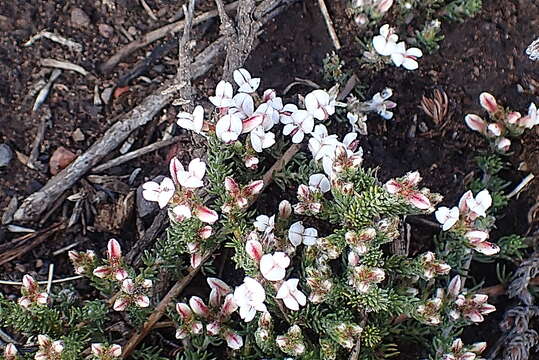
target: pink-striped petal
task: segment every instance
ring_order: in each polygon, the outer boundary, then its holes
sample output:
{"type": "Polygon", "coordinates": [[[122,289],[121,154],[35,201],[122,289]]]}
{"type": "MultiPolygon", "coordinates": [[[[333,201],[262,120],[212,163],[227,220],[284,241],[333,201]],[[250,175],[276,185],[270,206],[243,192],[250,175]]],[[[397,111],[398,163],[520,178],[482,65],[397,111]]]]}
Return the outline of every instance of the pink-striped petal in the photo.
{"type": "Polygon", "coordinates": [[[493,113],[497,112],[498,106],[496,100],[493,95],[490,94],[486,92],[484,92],[480,94],[480,103],[483,108],[488,112],[492,114],[493,113]]]}
{"type": "Polygon", "coordinates": [[[408,198],[411,204],[420,209],[423,210],[429,209],[431,206],[429,199],[423,194],[421,192],[415,191],[410,194],[408,198]]]}
{"type": "Polygon", "coordinates": [[[109,259],[119,260],[120,259],[122,254],[120,245],[117,240],[113,239],[110,239],[107,246],[108,250],[107,254],[108,254],[109,259]]]}
{"type": "Polygon", "coordinates": [[[196,296],[192,296],[189,301],[189,304],[194,313],[202,317],[206,318],[209,314],[209,309],[201,298],[196,296]]]}
{"type": "Polygon", "coordinates": [[[218,216],[217,212],[206,207],[201,205],[197,205],[194,211],[196,216],[197,217],[202,221],[206,223],[212,224],[214,223],[218,220],[218,216]]]}
{"type": "Polygon", "coordinates": [[[177,303],[176,306],[176,310],[180,316],[184,321],[190,319],[192,316],[192,311],[190,307],[187,304],[183,303],[177,303]]]}
{"type": "Polygon", "coordinates": [[[252,196],[258,194],[262,189],[264,185],[264,184],[263,180],[256,180],[247,185],[244,190],[246,196],[252,196]]]}
{"type": "Polygon", "coordinates": [[[479,132],[483,134],[486,132],[487,124],[480,116],[473,114],[469,114],[465,116],[465,121],[468,127],[473,130],[479,132]]]}

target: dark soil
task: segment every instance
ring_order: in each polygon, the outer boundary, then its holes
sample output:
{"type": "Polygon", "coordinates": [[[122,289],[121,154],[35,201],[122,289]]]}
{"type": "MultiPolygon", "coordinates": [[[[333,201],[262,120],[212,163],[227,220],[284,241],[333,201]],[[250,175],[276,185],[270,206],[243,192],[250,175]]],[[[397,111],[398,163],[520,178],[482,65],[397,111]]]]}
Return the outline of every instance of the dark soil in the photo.
{"type": "MultiPolygon", "coordinates": [[[[445,196],[444,204],[454,204],[463,192],[467,175],[476,170],[474,157],[488,145],[477,135],[466,128],[462,117],[469,112],[480,112],[478,97],[483,90],[492,93],[502,103],[525,114],[530,101],[539,101],[539,65],[530,61],[523,51],[539,33],[539,4],[533,0],[488,0],[479,15],[462,23],[443,22],[444,36],[440,50],[421,59],[419,70],[412,72],[390,66],[381,72],[373,74],[360,66],[358,61],[363,51],[357,39],[363,36],[362,30],[345,13],[345,0],[326,1],[343,47],[339,54],[346,64],[346,69],[358,76],[369,97],[387,87],[392,87],[398,106],[393,120],[387,121],[372,115],[368,121],[369,135],[360,139],[367,167],[378,167],[381,181],[418,169],[424,177],[424,185],[445,196]],[[434,89],[444,89],[451,102],[451,113],[442,124],[435,124],[419,108],[422,95],[431,96],[434,89]],[[420,123],[425,123],[428,132],[410,131],[420,123]]],[[[131,81],[123,94],[114,94],[108,104],[94,104],[94,87],[100,95],[105,89],[115,87],[119,78],[128,72],[156,46],[171,39],[155,43],[124,59],[111,74],[100,74],[98,66],[128,42],[125,32],[135,38],[179,18],[181,3],[164,0],[146,0],[160,21],[152,21],[137,0],[116,0],[116,10],[109,9],[103,1],[64,0],[60,1],[2,1],[0,7],[0,140],[21,154],[29,156],[42,112],[31,113],[36,94],[32,89],[38,81],[48,79],[51,70],[40,66],[40,58],[50,58],[69,61],[84,67],[90,73],[87,77],[65,70],[53,87],[43,106],[50,109],[52,118],[40,151],[40,161],[46,165],[55,149],[63,146],[78,154],[83,153],[115,120],[117,116],[129,110],[175,72],[177,62],[174,48],[143,74],[151,83],[138,78],[131,81]],[[84,51],[77,53],[47,39],[40,39],[28,47],[22,46],[30,37],[43,29],[60,34],[83,45],[84,51]],[[71,14],[75,7],[81,8],[89,18],[88,24],[80,26],[72,21],[71,14]],[[85,139],[77,142],[72,136],[79,128],[85,139]],[[104,23],[112,29],[109,37],[104,36],[104,23]]],[[[266,26],[258,47],[245,65],[252,73],[263,77],[262,88],[274,88],[281,92],[297,77],[314,81],[326,88],[321,72],[322,60],[333,47],[316,2],[305,1],[294,5],[286,12],[266,26]]],[[[72,275],[65,251],[54,258],[53,252],[75,242],[80,243],[76,248],[103,250],[110,236],[117,236],[127,248],[139,238],[135,225],[133,204],[123,222],[111,224],[115,203],[127,194],[85,181],[76,185],[72,193],[85,190],[93,195],[86,225],[78,223],[69,230],[56,235],[26,254],[0,267],[1,279],[18,281],[24,273],[38,273],[40,278],[46,276],[48,263],[54,262],[56,277],[72,275]]],[[[4,208],[14,195],[20,201],[44,185],[51,176],[50,172],[31,170],[15,157],[7,168],[0,168],[0,208],[4,208]]],[[[167,171],[167,159],[174,154],[189,152],[187,139],[176,146],[152,153],[106,172],[110,175],[125,175],[122,182],[138,167],[143,170],[128,188],[127,193],[149,178],[167,171]]],[[[500,236],[513,233],[524,234],[528,229],[527,211],[539,198],[539,188],[535,182],[516,200],[511,203],[499,230],[500,236]]],[[[510,166],[516,168],[523,160],[534,174],[539,174],[539,129],[529,132],[515,147],[510,166]]],[[[174,122],[176,110],[171,106],[138,133],[132,150],[160,139],[166,127],[174,122]]],[[[197,49],[201,49],[217,36],[218,24],[214,19],[196,29],[197,49]]],[[[36,229],[50,225],[73,211],[74,202],[66,201],[42,224],[26,224],[36,229]]],[[[424,234],[432,230],[419,227],[413,229],[413,251],[418,252],[430,247],[424,234]]],[[[199,94],[215,86],[220,72],[216,70],[197,83],[199,94]]],[[[495,336],[496,323],[477,327],[477,333],[495,336]]],[[[0,228],[0,246],[18,236],[0,228]]],[[[497,283],[494,267],[490,267],[484,272],[488,284],[497,283]]],[[[206,0],[197,5],[201,11],[213,8],[213,1],[206,0]]],[[[528,173],[513,173],[510,179],[514,185],[528,173]]],[[[421,23],[422,19],[412,19],[408,35],[413,36],[413,25],[421,23]]],[[[3,293],[16,293],[16,288],[4,287],[3,293]]],[[[153,216],[149,216],[141,222],[147,227],[153,216]]],[[[300,86],[290,92],[308,90],[300,86]]],[[[387,22],[396,16],[390,12],[387,22]]]]}

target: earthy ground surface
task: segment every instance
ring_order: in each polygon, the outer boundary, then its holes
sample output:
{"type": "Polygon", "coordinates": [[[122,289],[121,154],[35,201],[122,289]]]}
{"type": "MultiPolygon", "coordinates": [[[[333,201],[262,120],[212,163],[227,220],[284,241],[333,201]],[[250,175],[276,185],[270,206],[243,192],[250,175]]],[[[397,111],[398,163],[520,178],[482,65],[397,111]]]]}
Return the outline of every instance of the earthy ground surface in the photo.
{"type": "MultiPolygon", "coordinates": [[[[115,121],[116,117],[130,109],[167,78],[174,75],[177,63],[175,48],[163,56],[140,77],[117,88],[118,79],[130,71],[160,43],[170,41],[171,37],[148,46],[121,61],[110,73],[102,74],[98,67],[128,41],[179,18],[181,4],[164,0],[147,0],[159,21],[152,20],[137,0],[116,0],[116,9],[108,8],[105,1],[66,0],[62,1],[2,1],[0,6],[0,141],[18,153],[6,168],[0,168],[0,209],[5,207],[15,195],[20,201],[44,185],[51,176],[49,169],[38,171],[25,167],[24,156],[30,154],[42,112],[32,113],[37,83],[48,79],[51,70],[40,65],[41,58],[52,58],[69,61],[84,67],[90,73],[86,76],[65,70],[56,82],[42,108],[48,108],[52,114],[38,160],[47,165],[54,150],[62,146],[80,155],[115,121]],[[47,39],[41,39],[27,47],[22,46],[31,36],[44,29],[60,34],[83,45],[83,52],[76,52],[47,39]],[[94,101],[96,93],[101,96],[101,101],[94,101]],[[102,93],[112,92],[109,100],[102,93]]],[[[462,23],[443,23],[444,38],[439,51],[420,59],[420,70],[412,72],[390,66],[376,75],[360,67],[358,60],[363,51],[356,39],[365,34],[345,13],[345,1],[327,1],[343,48],[339,53],[346,64],[346,69],[356,74],[369,97],[388,86],[394,89],[394,99],[398,104],[394,119],[388,122],[374,116],[368,121],[369,135],[360,139],[368,167],[380,167],[379,174],[382,181],[417,168],[424,176],[425,185],[446,196],[447,204],[453,204],[463,191],[465,176],[475,169],[473,158],[487,145],[481,138],[466,128],[462,117],[468,112],[479,111],[478,96],[483,90],[494,94],[500,102],[524,113],[530,101],[537,101],[539,92],[539,65],[530,61],[524,53],[525,48],[539,33],[539,4],[532,0],[488,0],[479,15],[462,23]],[[443,125],[436,125],[418,108],[423,95],[431,96],[433,89],[444,89],[450,99],[451,114],[443,125]],[[421,123],[426,124],[427,132],[411,131],[421,123]]],[[[1,279],[14,280],[29,272],[47,275],[49,262],[56,264],[56,277],[73,274],[64,252],[53,256],[56,251],[76,242],[79,249],[103,249],[111,236],[116,236],[127,247],[138,240],[135,201],[128,201],[121,217],[114,208],[148,178],[166,172],[168,159],[172,154],[189,152],[188,143],[182,140],[181,144],[152,153],[123,165],[106,171],[106,175],[123,176],[104,185],[89,178],[76,185],[69,194],[84,191],[89,199],[84,211],[85,223],[79,221],[68,230],[50,237],[44,243],[0,266],[1,279]],[[138,167],[143,171],[129,184],[127,179],[138,167]]],[[[266,26],[257,50],[252,54],[246,66],[252,74],[263,75],[263,87],[274,87],[280,92],[297,77],[314,81],[323,86],[321,70],[322,59],[333,47],[318,7],[306,0],[297,4],[266,26]]],[[[535,181],[510,207],[498,230],[499,234],[525,233],[530,225],[526,216],[529,208],[538,201],[539,187],[535,181]]],[[[510,164],[515,168],[525,160],[530,170],[539,175],[539,130],[529,132],[515,148],[510,164]]],[[[136,134],[132,150],[161,139],[166,128],[174,122],[176,110],[171,106],[136,134]]],[[[74,202],[66,200],[40,224],[25,224],[39,230],[72,215],[74,202]]],[[[197,49],[201,49],[217,36],[218,24],[214,19],[196,28],[197,49]]],[[[220,71],[215,70],[198,82],[199,96],[216,84],[220,71]]],[[[0,250],[11,248],[10,241],[22,235],[9,232],[4,225],[0,230],[0,250]]],[[[414,252],[430,246],[422,241],[426,228],[414,228],[414,252]]],[[[487,284],[497,283],[494,268],[485,270],[487,284]]],[[[499,318],[492,316],[490,322],[477,329],[496,329],[499,318]]],[[[213,9],[213,1],[199,1],[199,11],[213,9]]],[[[508,176],[514,185],[527,174],[512,172],[508,176]]],[[[139,227],[149,226],[153,214],[137,222],[139,227]]],[[[4,287],[3,292],[16,294],[17,288],[4,287]]],[[[423,20],[412,19],[409,36],[413,35],[413,25],[423,20]]],[[[470,336],[481,338],[472,328],[470,336]]],[[[296,91],[308,90],[297,86],[296,91]]]]}

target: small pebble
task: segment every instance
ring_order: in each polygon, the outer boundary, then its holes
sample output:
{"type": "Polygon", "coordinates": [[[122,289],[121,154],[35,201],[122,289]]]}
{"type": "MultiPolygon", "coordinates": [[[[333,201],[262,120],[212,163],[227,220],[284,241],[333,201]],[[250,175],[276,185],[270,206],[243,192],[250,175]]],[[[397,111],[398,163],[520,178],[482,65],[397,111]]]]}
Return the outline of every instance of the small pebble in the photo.
{"type": "Polygon", "coordinates": [[[101,98],[105,104],[108,104],[112,96],[113,90],[115,90],[111,87],[112,88],[107,88],[102,92],[101,97],[101,98]]]}
{"type": "Polygon", "coordinates": [[[0,168],[3,167],[7,166],[9,164],[13,157],[13,152],[10,147],[6,144],[0,144],[0,168]]]}
{"type": "Polygon", "coordinates": [[[82,132],[80,128],[77,128],[71,135],[74,141],[79,142],[83,141],[85,140],[85,136],[83,132],[82,132]]]}
{"type": "Polygon", "coordinates": [[[35,265],[36,268],[41,268],[44,264],[43,260],[39,259],[37,259],[35,265]]]}
{"type": "Polygon", "coordinates": [[[71,22],[74,27],[80,28],[88,26],[90,23],[90,19],[88,15],[80,8],[73,8],[71,11],[71,22]]]}
{"type": "Polygon", "coordinates": [[[64,147],[61,146],[54,151],[49,162],[50,171],[52,175],[56,175],[63,169],[69,165],[77,156],[72,152],[64,147]]]}
{"type": "Polygon", "coordinates": [[[112,37],[114,33],[114,28],[107,24],[99,24],[98,27],[99,32],[103,37],[108,38],[112,37]]]}

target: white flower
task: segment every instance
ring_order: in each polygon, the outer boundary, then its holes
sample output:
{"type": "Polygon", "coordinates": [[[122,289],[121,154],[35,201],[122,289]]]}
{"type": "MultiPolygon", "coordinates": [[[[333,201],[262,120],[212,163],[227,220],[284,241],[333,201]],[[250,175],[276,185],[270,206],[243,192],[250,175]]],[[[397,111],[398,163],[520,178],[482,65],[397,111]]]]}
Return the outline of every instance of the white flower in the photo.
{"type": "Polygon", "coordinates": [[[260,232],[270,232],[273,230],[275,223],[275,216],[268,217],[267,215],[259,215],[254,223],[255,228],[260,232]]]}
{"type": "Polygon", "coordinates": [[[302,221],[298,221],[290,226],[288,234],[288,238],[294,246],[298,246],[302,243],[309,246],[315,244],[317,240],[318,233],[316,229],[312,228],[304,228],[302,221]]]}
{"type": "Polygon", "coordinates": [[[289,279],[282,284],[277,293],[276,298],[278,299],[282,299],[286,307],[292,310],[297,311],[299,310],[299,306],[306,306],[306,296],[300,291],[297,288],[300,279],[289,279]]]}
{"type": "Polygon", "coordinates": [[[152,181],[144,183],[142,186],[143,190],[142,195],[146,200],[151,201],[158,202],[160,208],[164,208],[168,203],[174,194],[175,190],[175,186],[173,180],[167,177],[165,177],[160,184],[152,181]]]}
{"type": "Polygon", "coordinates": [[[529,129],[535,126],[535,125],[539,125],[539,116],[536,105],[533,103],[531,103],[528,110],[528,114],[525,116],[519,119],[518,123],[519,125],[529,129]]]}
{"type": "Polygon", "coordinates": [[[238,91],[245,93],[251,93],[255,92],[258,88],[260,84],[260,78],[252,78],[250,73],[244,68],[237,69],[233,73],[234,82],[235,81],[239,87],[238,91]]]}
{"type": "Polygon", "coordinates": [[[352,127],[352,131],[357,132],[362,135],[366,135],[368,134],[366,121],[367,119],[367,115],[362,113],[359,115],[355,113],[348,112],[347,114],[347,118],[349,122],[352,127]]]}
{"type": "Polygon", "coordinates": [[[193,131],[197,133],[201,133],[203,128],[204,120],[204,108],[198,104],[195,108],[192,114],[187,112],[179,112],[177,116],[177,125],[185,129],[193,131]]]}
{"type": "Polygon", "coordinates": [[[219,108],[225,108],[230,107],[234,105],[233,96],[233,91],[232,84],[223,80],[221,80],[217,85],[215,95],[209,98],[213,105],[219,108]]]}
{"type": "Polygon", "coordinates": [[[275,142],[275,134],[271,132],[265,132],[263,126],[259,126],[253,130],[250,135],[251,144],[253,148],[256,152],[262,152],[262,150],[271,147],[275,142]]]}
{"type": "Polygon", "coordinates": [[[263,98],[264,103],[258,106],[254,114],[260,114],[264,115],[264,120],[262,124],[264,126],[264,130],[267,131],[271,129],[274,125],[279,123],[281,115],[280,113],[283,109],[283,105],[281,97],[277,97],[275,91],[271,89],[267,89],[264,93],[263,98]]]}
{"type": "Polygon", "coordinates": [[[292,135],[292,143],[300,143],[304,140],[304,135],[312,132],[314,127],[314,120],[312,115],[308,111],[304,110],[296,110],[291,116],[287,117],[281,117],[281,122],[285,125],[283,129],[283,135],[292,135]]]}
{"type": "Polygon", "coordinates": [[[235,114],[227,114],[219,119],[216,125],[216,134],[219,139],[226,143],[235,142],[241,133],[242,133],[243,125],[240,117],[235,114]]]}
{"type": "Polygon", "coordinates": [[[528,47],[526,50],[526,54],[529,56],[530,60],[535,61],[539,60],[539,38],[538,38],[532,42],[528,47]]]}
{"type": "Polygon", "coordinates": [[[412,48],[406,49],[404,42],[399,42],[396,46],[394,50],[391,54],[391,59],[395,65],[398,67],[402,66],[408,70],[416,70],[418,67],[418,63],[419,62],[415,61],[423,55],[421,50],[417,48],[412,48]]]}
{"type": "Polygon", "coordinates": [[[286,273],[286,269],[290,264],[290,258],[283,252],[276,252],[273,254],[267,254],[263,255],[260,261],[260,270],[263,276],[268,280],[273,281],[277,281],[281,280],[285,277],[286,273]]]}
{"type": "Polygon", "coordinates": [[[478,193],[474,198],[473,196],[466,199],[466,204],[469,209],[476,214],[483,217],[486,216],[486,212],[492,204],[492,199],[487,188],[478,193]]]}
{"type": "Polygon", "coordinates": [[[199,159],[201,158],[196,158],[190,161],[187,172],[183,166],[177,158],[173,158],[170,163],[170,169],[171,175],[174,181],[184,187],[189,188],[198,188],[203,186],[203,182],[202,180],[205,174],[206,168],[206,164],[199,159]]]}
{"type": "Polygon", "coordinates": [[[445,231],[449,230],[459,219],[460,214],[459,209],[457,206],[450,209],[446,207],[441,207],[435,212],[435,216],[439,223],[443,225],[442,229],[445,231]]]}
{"type": "Polygon", "coordinates": [[[234,294],[234,299],[239,308],[240,317],[246,322],[250,322],[254,317],[257,311],[266,312],[267,309],[264,303],[266,297],[264,289],[261,284],[254,279],[249,277],[244,277],[244,283],[235,289],[234,294]]]}
{"type": "Polygon", "coordinates": [[[398,39],[398,35],[394,34],[392,28],[390,28],[389,24],[385,24],[379,30],[380,34],[374,37],[372,42],[373,46],[377,53],[383,56],[390,56],[395,50],[398,39]]]}
{"type": "Polygon", "coordinates": [[[328,135],[327,128],[322,124],[318,124],[320,125],[315,126],[311,139],[309,139],[309,149],[311,152],[315,161],[321,160],[324,156],[329,156],[335,151],[335,147],[339,144],[339,142],[336,135],[328,135]]]}
{"type": "Polygon", "coordinates": [[[392,89],[386,87],[382,92],[376,93],[371,100],[365,102],[366,110],[373,111],[377,113],[382,117],[387,120],[391,119],[393,116],[393,112],[387,110],[392,109],[398,105],[396,103],[388,100],[393,94],[392,89]]]}
{"type": "Polygon", "coordinates": [[[331,98],[329,94],[326,91],[319,89],[313,91],[306,95],[305,100],[305,106],[307,111],[315,118],[319,120],[326,120],[330,116],[335,113],[335,100],[331,98]]]}
{"type": "Polygon", "coordinates": [[[233,99],[234,103],[234,107],[232,107],[229,111],[234,114],[241,118],[242,120],[254,114],[254,101],[250,94],[242,93],[237,93],[233,99]]]}
{"type": "Polygon", "coordinates": [[[330,188],[330,183],[328,178],[323,174],[319,173],[320,174],[314,174],[310,176],[309,181],[309,186],[313,188],[317,189],[323,193],[329,192],[330,188]]]}

